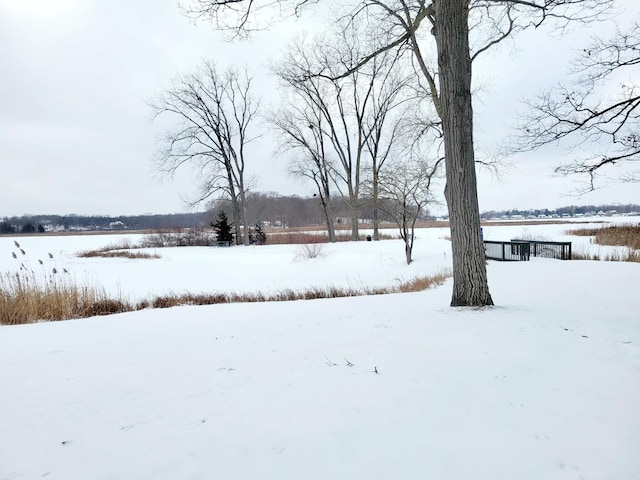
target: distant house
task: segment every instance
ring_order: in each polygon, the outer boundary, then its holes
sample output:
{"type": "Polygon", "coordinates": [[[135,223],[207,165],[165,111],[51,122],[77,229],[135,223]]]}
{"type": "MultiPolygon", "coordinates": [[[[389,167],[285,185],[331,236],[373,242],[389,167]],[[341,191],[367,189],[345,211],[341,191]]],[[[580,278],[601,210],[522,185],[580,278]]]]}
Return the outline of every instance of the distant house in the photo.
{"type": "Polygon", "coordinates": [[[121,221],[115,221],[109,223],[109,229],[112,230],[122,230],[126,229],[126,225],[121,221]]]}

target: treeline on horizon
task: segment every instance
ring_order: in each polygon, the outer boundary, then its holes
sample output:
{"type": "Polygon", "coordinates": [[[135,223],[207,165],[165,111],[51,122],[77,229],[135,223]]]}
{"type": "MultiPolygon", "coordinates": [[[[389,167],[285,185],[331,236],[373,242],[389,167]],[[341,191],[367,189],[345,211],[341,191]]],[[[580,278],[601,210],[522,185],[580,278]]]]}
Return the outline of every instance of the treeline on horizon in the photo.
{"type": "MultiPolygon", "coordinates": [[[[225,200],[218,200],[209,204],[204,211],[189,213],[126,215],[117,216],[68,214],[64,215],[54,215],[48,214],[2,217],[0,221],[0,234],[15,233],[32,233],[53,231],[94,230],[160,230],[209,227],[220,210],[229,211],[229,202],[225,200]]],[[[284,196],[274,193],[251,192],[249,196],[247,215],[250,224],[261,223],[271,227],[301,227],[313,225],[322,225],[323,221],[319,198],[315,197],[284,196]]],[[[640,212],[640,205],[600,204],[602,205],[568,206],[553,209],[517,209],[484,211],[480,216],[484,219],[520,215],[524,217],[556,214],[560,216],[567,214],[571,215],[615,211],[620,214],[640,212]]],[[[335,204],[337,223],[349,223],[349,206],[346,198],[336,198],[335,204]]],[[[360,218],[364,220],[372,218],[372,212],[367,204],[367,200],[363,199],[360,218]]],[[[422,216],[423,220],[436,219],[427,211],[422,216]]]]}
{"type": "Polygon", "coordinates": [[[632,204],[621,205],[619,204],[600,204],[602,205],[568,206],[552,209],[525,209],[521,210],[517,209],[503,210],[498,211],[494,210],[482,212],[480,217],[484,219],[506,216],[511,216],[520,215],[525,217],[531,215],[535,216],[542,215],[550,216],[554,214],[561,216],[565,214],[572,216],[579,214],[584,215],[591,213],[605,212],[610,212],[614,211],[619,214],[637,213],[640,212],[640,205],[632,204]]]}
{"type": "MultiPolygon", "coordinates": [[[[223,210],[230,216],[231,206],[229,200],[221,199],[209,203],[204,211],[188,213],[131,215],[114,216],[69,214],[65,215],[27,215],[7,217],[0,217],[0,233],[32,233],[40,231],[93,230],[160,230],[209,227],[216,217],[219,211],[223,210]]],[[[319,197],[313,196],[304,198],[296,195],[283,196],[273,192],[250,192],[247,196],[247,218],[250,225],[261,223],[267,226],[280,227],[302,227],[312,225],[320,225],[324,222],[319,197]]],[[[335,196],[333,202],[337,223],[348,222],[350,208],[347,198],[335,196]]],[[[372,211],[367,200],[363,199],[359,218],[372,218],[372,211]]],[[[425,219],[430,215],[425,211],[425,219]]]]}

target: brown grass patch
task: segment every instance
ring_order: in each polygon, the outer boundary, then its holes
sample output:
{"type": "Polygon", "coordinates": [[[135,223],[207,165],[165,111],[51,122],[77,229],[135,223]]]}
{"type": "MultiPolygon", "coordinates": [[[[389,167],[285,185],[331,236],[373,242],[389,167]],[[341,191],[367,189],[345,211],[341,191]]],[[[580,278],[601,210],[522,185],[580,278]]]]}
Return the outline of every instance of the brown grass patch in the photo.
{"type": "Polygon", "coordinates": [[[443,284],[446,280],[452,276],[452,272],[447,270],[431,276],[419,277],[403,283],[398,287],[400,292],[405,293],[421,291],[431,288],[434,288],[443,284]]]}
{"type": "Polygon", "coordinates": [[[0,324],[7,325],[13,325],[30,323],[38,321],[54,321],[112,314],[132,310],[125,301],[109,298],[104,290],[94,287],[77,285],[67,274],[53,273],[47,278],[40,279],[32,272],[21,272],[12,274],[7,273],[0,277],[0,324]]]}
{"type": "Polygon", "coordinates": [[[640,263],[640,251],[630,249],[623,252],[612,252],[603,254],[597,253],[572,252],[572,260],[581,260],[604,261],[612,261],[631,262],[640,263]]]}
{"type": "Polygon", "coordinates": [[[81,252],[76,256],[84,258],[93,258],[97,257],[110,258],[143,259],[156,259],[162,257],[156,253],[150,253],[124,250],[116,250],[100,249],[96,250],[81,252]]]}
{"type": "Polygon", "coordinates": [[[184,305],[205,305],[233,303],[277,302],[284,301],[309,300],[335,298],[415,292],[421,291],[442,285],[451,274],[448,270],[434,275],[421,277],[402,283],[398,286],[384,287],[342,288],[333,286],[325,287],[312,287],[299,291],[287,289],[272,294],[256,293],[251,293],[179,294],[168,295],[156,297],[150,304],[153,308],[166,308],[184,305]]]}
{"type": "Polygon", "coordinates": [[[94,258],[98,257],[109,258],[146,259],[150,259],[161,258],[160,254],[135,251],[130,251],[142,248],[138,245],[133,244],[128,240],[123,238],[120,242],[108,245],[99,249],[84,251],[77,254],[78,257],[85,258],[94,258]]]}
{"type": "Polygon", "coordinates": [[[601,245],[616,246],[625,246],[634,250],[640,250],[640,225],[618,225],[600,228],[586,229],[576,229],[567,231],[567,235],[584,236],[594,236],[594,243],[601,245]]]}

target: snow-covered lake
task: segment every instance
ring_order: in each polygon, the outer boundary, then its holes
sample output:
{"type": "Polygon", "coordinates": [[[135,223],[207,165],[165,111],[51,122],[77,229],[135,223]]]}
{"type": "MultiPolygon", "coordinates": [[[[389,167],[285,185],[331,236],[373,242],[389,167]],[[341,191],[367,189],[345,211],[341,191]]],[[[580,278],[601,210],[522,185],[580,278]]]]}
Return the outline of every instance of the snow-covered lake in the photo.
{"type": "MultiPolygon", "coordinates": [[[[488,263],[489,283],[496,307],[483,309],[450,309],[451,283],[420,293],[261,304],[240,304],[149,310],[83,320],[0,327],[0,480],[29,479],[350,479],[640,479],[640,264],[534,259],[530,262],[488,263]]],[[[18,237],[32,268],[66,267],[73,276],[135,299],[168,292],[206,292],[273,291],[319,286],[382,286],[447,269],[451,261],[446,229],[419,230],[412,265],[406,266],[401,241],[325,244],[322,258],[300,260],[298,246],[158,249],[159,260],[79,259],[75,253],[119,242],[118,236],[18,237]]],[[[485,239],[502,240],[523,236],[574,241],[574,249],[600,249],[586,237],[566,237],[569,225],[484,227],[485,239]]],[[[0,273],[17,268],[13,238],[0,238],[0,273]]]]}

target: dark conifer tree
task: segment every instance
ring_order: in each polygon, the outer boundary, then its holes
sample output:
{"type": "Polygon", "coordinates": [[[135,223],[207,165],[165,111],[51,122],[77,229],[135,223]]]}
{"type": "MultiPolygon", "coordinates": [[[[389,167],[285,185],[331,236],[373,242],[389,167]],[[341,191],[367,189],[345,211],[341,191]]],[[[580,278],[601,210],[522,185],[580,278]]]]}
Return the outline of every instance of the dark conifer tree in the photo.
{"type": "Polygon", "coordinates": [[[212,221],[211,225],[214,229],[216,234],[216,241],[221,242],[228,242],[231,244],[233,241],[233,236],[232,229],[233,225],[229,223],[228,218],[224,211],[220,211],[217,220],[214,224],[212,221]]]}

